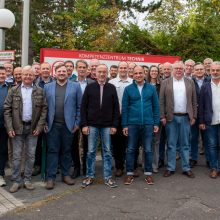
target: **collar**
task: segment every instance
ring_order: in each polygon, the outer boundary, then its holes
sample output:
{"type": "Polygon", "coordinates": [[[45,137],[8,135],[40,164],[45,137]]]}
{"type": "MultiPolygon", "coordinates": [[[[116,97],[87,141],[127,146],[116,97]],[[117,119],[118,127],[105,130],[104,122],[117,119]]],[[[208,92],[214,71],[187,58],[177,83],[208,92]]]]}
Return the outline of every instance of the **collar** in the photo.
{"type": "Polygon", "coordinates": [[[21,88],[32,88],[33,86],[33,82],[31,86],[26,86],[22,83],[24,82],[21,83],[21,88]]]}
{"type": "Polygon", "coordinates": [[[183,77],[180,79],[179,80],[174,77],[173,76],[173,81],[177,82],[184,81],[184,77],[183,77]]]}

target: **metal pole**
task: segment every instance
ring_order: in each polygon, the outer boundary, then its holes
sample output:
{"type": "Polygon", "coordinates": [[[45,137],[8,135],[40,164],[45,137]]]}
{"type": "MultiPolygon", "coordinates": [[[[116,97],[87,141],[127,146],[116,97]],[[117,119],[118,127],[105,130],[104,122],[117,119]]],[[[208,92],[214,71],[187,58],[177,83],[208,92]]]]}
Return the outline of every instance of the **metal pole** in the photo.
{"type": "MultiPolygon", "coordinates": [[[[5,30],[1,28],[0,29],[0,50],[5,50],[5,30]]],[[[0,9],[3,9],[5,6],[5,0],[0,0],[0,9]]]]}
{"type": "Polygon", "coordinates": [[[22,34],[22,57],[21,62],[22,66],[24,66],[28,65],[28,60],[29,42],[29,16],[30,4],[30,0],[23,0],[23,11],[22,34]]]}

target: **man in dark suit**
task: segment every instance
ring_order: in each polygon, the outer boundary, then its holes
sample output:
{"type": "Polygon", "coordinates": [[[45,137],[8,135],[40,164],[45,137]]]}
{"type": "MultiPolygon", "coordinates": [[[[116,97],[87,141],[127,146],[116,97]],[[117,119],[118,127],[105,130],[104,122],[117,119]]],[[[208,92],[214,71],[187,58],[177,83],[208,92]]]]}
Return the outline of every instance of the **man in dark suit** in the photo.
{"type": "Polygon", "coordinates": [[[160,100],[161,120],[162,124],[166,126],[167,142],[167,155],[168,159],[167,168],[164,174],[164,177],[168,177],[175,173],[176,165],[176,150],[178,145],[182,162],[182,166],[183,174],[193,179],[194,175],[190,169],[189,162],[189,152],[190,142],[189,138],[190,134],[190,125],[194,125],[197,115],[197,107],[196,94],[195,87],[193,81],[184,77],[184,64],[181,62],[177,62],[173,64],[173,77],[167,79],[162,83],[160,91],[160,100]]]}
{"type": "MultiPolygon", "coordinates": [[[[191,126],[191,155],[190,164],[191,168],[195,166],[196,166],[198,160],[199,136],[200,131],[199,126],[199,119],[197,116],[197,118],[194,125],[191,126]]],[[[200,91],[203,84],[210,81],[206,76],[205,78],[205,68],[203,64],[199,63],[194,65],[194,75],[192,79],[195,85],[197,100],[197,108],[199,108],[200,91]]],[[[209,161],[208,155],[207,148],[205,145],[204,131],[201,131],[201,135],[203,144],[205,147],[205,154],[207,162],[209,161]]]]}
{"type": "Polygon", "coordinates": [[[71,158],[71,147],[73,139],[73,136],[77,129],[79,129],[80,119],[80,111],[81,99],[82,95],[79,83],[69,81],[67,71],[65,66],[62,64],[55,67],[56,77],[57,80],[48,84],[44,88],[46,97],[48,104],[47,127],[46,126],[47,138],[48,149],[47,158],[47,180],[46,189],[53,189],[57,171],[58,161],[60,158],[60,163],[62,178],[63,182],[69,185],[73,185],[74,183],[69,174],[72,159],[71,158]]]}
{"type": "MultiPolygon", "coordinates": [[[[96,82],[90,78],[85,77],[87,76],[88,63],[84,60],[78,60],[76,63],[77,78],[74,80],[79,83],[81,88],[82,94],[83,94],[87,85],[91,83],[96,82]]],[[[79,146],[79,142],[80,130],[77,130],[74,135],[72,147],[72,157],[74,166],[74,170],[72,176],[72,178],[76,178],[81,175],[80,174],[81,166],[80,161],[79,146]]],[[[83,175],[86,175],[86,156],[88,149],[88,142],[87,135],[83,135],[83,156],[82,160],[83,166],[83,175]]]]}
{"type": "Polygon", "coordinates": [[[219,97],[220,91],[220,62],[213,62],[210,69],[211,77],[211,82],[206,83],[201,87],[199,107],[199,117],[200,129],[205,130],[206,145],[209,153],[210,171],[209,177],[213,178],[217,178],[219,176],[220,166],[220,101],[219,97]]]}

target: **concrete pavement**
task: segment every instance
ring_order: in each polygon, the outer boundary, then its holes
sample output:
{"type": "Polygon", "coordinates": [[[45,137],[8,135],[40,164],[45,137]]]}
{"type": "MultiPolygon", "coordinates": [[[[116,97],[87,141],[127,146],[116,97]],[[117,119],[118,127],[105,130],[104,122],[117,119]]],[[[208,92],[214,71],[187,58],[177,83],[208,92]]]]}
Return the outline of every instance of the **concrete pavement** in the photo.
{"type": "Polygon", "coordinates": [[[206,167],[203,157],[199,162],[198,166],[193,169],[196,179],[190,179],[181,174],[180,161],[178,161],[176,174],[168,178],[162,177],[164,168],[159,173],[154,175],[155,185],[151,186],[147,185],[143,175],[135,179],[132,185],[126,187],[123,183],[123,178],[117,178],[118,188],[111,189],[104,185],[101,176],[101,163],[97,163],[97,178],[94,184],[84,189],[81,188],[81,184],[82,178],[77,178],[75,186],[67,186],[59,181],[59,176],[57,179],[56,188],[50,192],[44,189],[44,183],[34,178],[36,188],[33,192],[23,189],[13,195],[16,199],[24,204],[23,208],[18,208],[13,211],[8,213],[0,218],[8,220],[15,219],[29,219],[33,220],[38,219],[94,219],[92,220],[101,219],[167,219],[220,219],[220,177],[216,179],[211,179],[208,175],[209,171],[206,167]]]}

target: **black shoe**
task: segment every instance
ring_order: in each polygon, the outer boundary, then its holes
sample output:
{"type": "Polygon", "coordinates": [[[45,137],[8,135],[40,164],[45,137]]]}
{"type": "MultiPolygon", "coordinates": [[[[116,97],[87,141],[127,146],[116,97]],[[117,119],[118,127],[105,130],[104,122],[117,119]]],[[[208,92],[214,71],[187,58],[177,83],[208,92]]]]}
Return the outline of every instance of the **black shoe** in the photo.
{"type": "Polygon", "coordinates": [[[41,169],[40,166],[34,166],[32,173],[32,176],[36,176],[40,174],[41,173],[41,169]]]}
{"type": "Polygon", "coordinates": [[[210,162],[208,161],[206,161],[206,165],[209,169],[210,167],[210,162]]]}
{"type": "Polygon", "coordinates": [[[79,168],[75,168],[71,177],[72,178],[74,179],[80,176],[80,169],[79,168]]]}
{"type": "Polygon", "coordinates": [[[159,160],[158,164],[158,168],[160,168],[164,167],[164,160],[159,160]]]}
{"type": "Polygon", "coordinates": [[[192,168],[196,166],[197,165],[197,161],[195,160],[190,160],[189,165],[190,163],[190,168],[192,168]]]}

